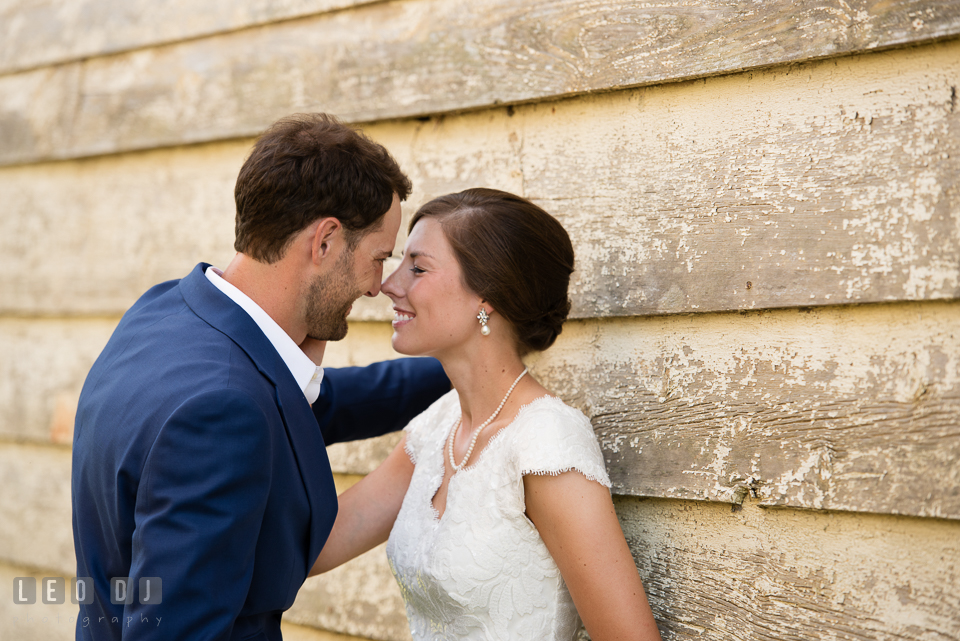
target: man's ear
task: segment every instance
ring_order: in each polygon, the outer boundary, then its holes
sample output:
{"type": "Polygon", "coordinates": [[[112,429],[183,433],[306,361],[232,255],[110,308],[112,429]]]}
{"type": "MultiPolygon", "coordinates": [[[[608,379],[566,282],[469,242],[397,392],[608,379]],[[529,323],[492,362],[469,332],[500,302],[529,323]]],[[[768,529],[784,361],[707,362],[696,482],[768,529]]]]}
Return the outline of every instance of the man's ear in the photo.
{"type": "Polygon", "coordinates": [[[329,217],[320,220],[317,225],[312,240],[312,259],[315,264],[318,264],[333,253],[334,245],[338,242],[342,242],[342,224],[337,218],[329,217]]]}

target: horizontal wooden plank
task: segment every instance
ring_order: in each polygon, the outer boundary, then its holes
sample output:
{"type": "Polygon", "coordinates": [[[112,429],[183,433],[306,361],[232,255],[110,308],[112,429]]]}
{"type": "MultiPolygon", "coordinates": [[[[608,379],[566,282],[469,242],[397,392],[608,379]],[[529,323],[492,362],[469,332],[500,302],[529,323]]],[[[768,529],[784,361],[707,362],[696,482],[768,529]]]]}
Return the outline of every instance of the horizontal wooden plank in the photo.
{"type": "MultiPolygon", "coordinates": [[[[0,442],[0,561],[13,565],[48,569],[52,573],[73,576],[76,570],[71,524],[70,473],[71,456],[69,450],[59,447],[0,442]]],[[[308,581],[287,617],[293,622],[318,628],[379,639],[409,639],[402,600],[386,562],[383,545],[332,572],[308,581]]],[[[7,622],[0,618],[0,634],[7,622]]],[[[4,581],[7,590],[13,581],[4,581]]],[[[3,603],[8,604],[12,599],[4,598],[3,603]]]]}
{"type": "Polygon", "coordinates": [[[256,26],[278,21],[362,5],[377,0],[285,0],[281,2],[266,0],[206,0],[202,2],[187,0],[167,0],[159,3],[146,0],[19,0],[0,5],[0,74],[27,68],[58,64],[79,59],[106,55],[256,26]]]}
{"type": "MultiPolygon", "coordinates": [[[[570,322],[554,348],[529,360],[533,373],[550,388],[593,418],[617,493],[738,503],[753,494],[769,505],[960,519],[960,473],[955,464],[960,446],[960,303],[933,302],[889,305],[570,322]]],[[[23,345],[7,340],[18,360],[43,366],[8,372],[4,396],[21,416],[37,416],[32,432],[16,423],[4,424],[4,432],[18,438],[47,439],[57,416],[56,389],[34,384],[45,376],[54,379],[71,368],[43,355],[74,350],[86,332],[99,336],[103,329],[68,331],[51,323],[24,331],[16,327],[7,335],[27,337],[23,345]]],[[[347,340],[331,346],[327,365],[360,364],[394,356],[388,345],[390,330],[387,324],[353,323],[347,340]]],[[[374,469],[396,443],[396,436],[330,447],[331,464],[339,474],[364,474],[374,469]]],[[[77,374],[67,389],[78,389],[84,373],[76,366],[77,374]]],[[[62,410],[62,422],[71,425],[70,412],[62,410]]]]}
{"type": "Polygon", "coordinates": [[[0,361],[0,435],[3,439],[44,443],[72,444],[73,425],[79,394],[87,373],[115,327],[117,319],[60,321],[50,320],[24,320],[2,319],[0,323],[0,351],[4,356],[0,361]]]}
{"type": "Polygon", "coordinates": [[[39,570],[36,566],[26,567],[11,565],[0,562],[0,621],[0,639],[21,639],[33,641],[70,641],[76,639],[76,621],[79,611],[78,606],[66,599],[64,604],[44,604],[39,596],[43,578],[60,576],[65,579],[73,578],[74,572],[62,574],[58,572],[39,570]],[[37,587],[37,602],[33,604],[18,604],[14,602],[12,591],[15,579],[20,577],[29,577],[34,579],[37,587]]]}
{"type": "Polygon", "coordinates": [[[366,440],[335,444],[328,447],[328,455],[330,459],[331,467],[335,472],[347,475],[359,475],[371,473],[387,456],[395,448],[401,437],[401,433],[394,433],[366,440]]]}
{"type": "Polygon", "coordinates": [[[76,564],[72,534],[71,505],[71,454],[68,448],[0,442],[0,561],[15,565],[47,569],[66,576],[76,575],[76,564]]]}
{"type": "MultiPolygon", "coordinates": [[[[940,638],[956,624],[958,579],[954,567],[943,559],[958,558],[956,521],[910,519],[853,514],[758,509],[759,502],[747,497],[741,510],[731,514],[728,507],[698,502],[619,499],[617,506],[654,608],[669,639],[690,638],[696,629],[709,640],[736,632],[744,638],[808,638],[809,630],[847,627],[849,638],[873,639],[880,629],[904,639],[940,638]],[[765,637],[748,634],[773,621],[774,629],[765,637]],[[890,595],[908,596],[891,610],[890,595]]],[[[69,453],[61,449],[3,445],[0,449],[0,467],[4,490],[0,536],[5,558],[19,564],[54,568],[69,576],[73,567],[69,519],[69,453]]],[[[384,639],[404,638],[405,627],[394,585],[379,548],[343,569],[308,582],[289,616],[295,622],[384,639]]]]}
{"type": "MultiPolygon", "coordinates": [[[[77,402],[86,374],[114,329],[117,319],[88,320],[80,319],[0,319],[0,352],[6,356],[0,362],[0,440],[25,443],[71,445],[77,402]]],[[[329,367],[364,365],[397,357],[390,344],[391,328],[387,323],[351,322],[347,340],[328,344],[323,363],[329,367]]],[[[334,445],[328,451],[332,467],[339,474],[338,487],[341,491],[357,480],[356,475],[369,473],[386,457],[399,440],[399,433],[378,438],[334,445]]]]}
{"type": "Polygon", "coordinates": [[[515,171],[525,194],[562,220],[574,240],[578,268],[571,287],[576,317],[602,317],[947,298],[960,296],[960,192],[955,188],[960,169],[960,110],[954,105],[960,71],[960,40],[946,44],[805,65],[788,70],[773,70],[515,108],[503,123],[488,112],[445,118],[423,126],[411,155],[420,188],[433,194],[473,185],[497,185],[506,168],[515,171]]]}
{"type": "MultiPolygon", "coordinates": [[[[233,190],[237,173],[253,141],[246,141],[34,166],[0,168],[0,198],[8,215],[0,217],[0,271],[7,276],[0,281],[0,315],[25,316],[119,316],[154,284],[186,275],[201,260],[223,267],[233,258],[234,214],[233,190]]],[[[355,304],[351,319],[359,320],[393,318],[389,300],[383,295],[376,299],[362,298],[355,304]]],[[[404,205],[405,216],[412,215],[412,204],[404,205]]]]}
{"type": "MultiPolygon", "coordinates": [[[[748,498],[740,511],[731,512],[729,506],[714,503],[617,497],[616,507],[665,641],[746,639],[773,640],[818,638],[923,640],[949,639],[958,626],[960,582],[953,562],[960,555],[958,522],[858,514],[760,509],[757,501],[748,498]]],[[[331,586],[323,586],[333,574],[308,580],[292,610],[284,617],[306,626],[341,615],[347,626],[362,627],[366,618],[379,616],[383,603],[373,598],[393,583],[380,548],[368,553],[369,563],[343,586],[358,598],[351,604],[331,586]]],[[[7,598],[0,599],[0,632],[17,631],[11,638],[70,639],[70,634],[45,636],[44,630],[55,628],[52,608],[46,623],[35,609],[33,622],[7,598]],[[18,627],[7,627],[19,612],[18,627]]],[[[405,622],[400,616],[370,637],[383,639],[408,639],[405,622]]],[[[30,572],[19,566],[0,565],[3,585],[10,586],[14,576],[52,576],[45,572],[30,572]]]]}
{"type": "Polygon", "coordinates": [[[762,509],[749,499],[738,513],[714,503],[618,498],[616,506],[664,641],[726,641],[737,639],[764,641],[798,641],[812,639],[925,641],[954,639],[960,627],[960,578],[955,560],[960,558],[960,523],[879,516],[762,509]]]}
{"type": "Polygon", "coordinates": [[[56,315],[75,313],[102,316],[120,316],[146,289],[159,282],[184,276],[200,260],[224,266],[233,255],[233,186],[248,144],[194,148],[189,152],[162,152],[43,166],[0,170],[0,197],[8,214],[0,223],[0,271],[10,276],[0,283],[0,291],[13,302],[2,305],[2,313],[56,315]]]}
{"type": "Polygon", "coordinates": [[[373,639],[388,641],[408,641],[410,637],[403,601],[386,559],[385,543],[330,572],[307,580],[299,591],[296,602],[284,615],[285,619],[298,624],[373,639]]]}
{"type": "Polygon", "coordinates": [[[549,3],[526,0],[407,0],[372,4],[271,26],[0,76],[0,164],[15,164],[251,136],[290,111],[324,110],[358,122],[435,114],[701,77],[944,38],[960,34],[960,6],[952,0],[863,1],[853,7],[841,0],[683,2],[625,4],[615,7],[600,0],[571,0],[549,3]]]}
{"type": "Polygon", "coordinates": [[[752,494],[766,505],[960,519],[960,357],[960,302],[887,305],[688,316],[568,324],[555,347],[531,360],[532,371],[554,391],[593,419],[616,494],[737,502],[752,494]]]}
{"type": "MultiPolygon", "coordinates": [[[[571,232],[579,260],[572,289],[575,317],[624,316],[958,297],[960,288],[960,193],[954,185],[960,172],[960,114],[952,99],[960,72],[960,40],[948,43],[719,78],[448,117],[427,122],[395,121],[368,126],[368,133],[391,149],[416,184],[404,215],[435,195],[482,184],[525,194],[559,217],[571,232]]],[[[0,228],[0,314],[119,314],[153,283],[183,275],[200,259],[223,265],[232,255],[233,184],[250,140],[73,161],[0,169],[0,197],[7,211],[0,228]]],[[[381,297],[358,304],[353,317],[359,320],[391,319],[388,299],[381,297]]]]}
{"type": "Polygon", "coordinates": [[[367,641],[366,639],[349,635],[344,635],[333,632],[326,631],[307,626],[290,623],[287,619],[283,619],[281,623],[281,630],[284,641],[367,641]]]}
{"type": "MultiPolygon", "coordinates": [[[[115,327],[118,319],[8,319],[0,319],[0,370],[0,440],[30,443],[71,445],[77,400],[88,371],[115,327]]],[[[348,340],[329,344],[323,363],[330,367],[361,365],[397,357],[390,345],[391,328],[384,324],[351,322],[348,340]]],[[[392,448],[397,436],[331,447],[331,459],[337,472],[349,474],[363,474],[372,469],[392,448]]]]}

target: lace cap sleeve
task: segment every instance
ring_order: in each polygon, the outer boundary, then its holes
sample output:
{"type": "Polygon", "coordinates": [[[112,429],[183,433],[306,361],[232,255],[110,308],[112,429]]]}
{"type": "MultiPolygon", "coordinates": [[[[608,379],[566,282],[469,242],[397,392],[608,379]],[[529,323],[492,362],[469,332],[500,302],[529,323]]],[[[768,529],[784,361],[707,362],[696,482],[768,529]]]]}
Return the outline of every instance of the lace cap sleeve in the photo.
{"type": "Polygon", "coordinates": [[[451,390],[435,402],[423,412],[410,421],[403,430],[406,435],[405,451],[415,465],[424,449],[444,438],[456,417],[459,410],[459,400],[456,390],[451,390]]]}
{"type": "Polygon", "coordinates": [[[590,421],[582,412],[566,405],[558,399],[547,397],[534,402],[525,408],[518,418],[519,428],[515,433],[518,440],[517,457],[520,474],[544,474],[557,475],[564,472],[575,470],[608,488],[612,486],[607,474],[603,457],[590,421]]]}

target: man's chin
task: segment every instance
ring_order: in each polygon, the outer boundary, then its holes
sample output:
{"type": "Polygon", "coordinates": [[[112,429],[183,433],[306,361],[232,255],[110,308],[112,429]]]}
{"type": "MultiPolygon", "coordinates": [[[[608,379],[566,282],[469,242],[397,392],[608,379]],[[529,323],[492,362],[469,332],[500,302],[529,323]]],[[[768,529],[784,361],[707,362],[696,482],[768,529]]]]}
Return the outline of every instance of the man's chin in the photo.
{"type": "Polygon", "coordinates": [[[322,341],[335,342],[343,339],[347,334],[349,327],[345,320],[342,325],[334,330],[329,330],[312,333],[308,333],[308,336],[313,339],[322,341]]]}

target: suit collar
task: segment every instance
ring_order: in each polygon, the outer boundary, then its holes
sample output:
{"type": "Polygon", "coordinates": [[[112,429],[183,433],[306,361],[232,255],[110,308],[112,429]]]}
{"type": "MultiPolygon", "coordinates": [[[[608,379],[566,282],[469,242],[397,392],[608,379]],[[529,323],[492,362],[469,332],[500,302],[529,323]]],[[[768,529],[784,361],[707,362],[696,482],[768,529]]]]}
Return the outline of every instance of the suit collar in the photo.
{"type": "Polygon", "coordinates": [[[215,287],[206,277],[204,273],[209,264],[200,262],[179,284],[182,295],[187,305],[202,319],[210,325],[223,333],[247,353],[256,366],[274,385],[278,385],[284,373],[295,386],[296,384],[279,354],[256,323],[243,309],[215,287]]]}

